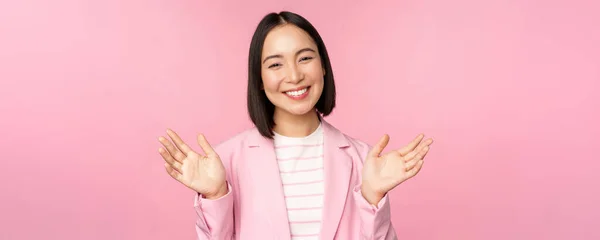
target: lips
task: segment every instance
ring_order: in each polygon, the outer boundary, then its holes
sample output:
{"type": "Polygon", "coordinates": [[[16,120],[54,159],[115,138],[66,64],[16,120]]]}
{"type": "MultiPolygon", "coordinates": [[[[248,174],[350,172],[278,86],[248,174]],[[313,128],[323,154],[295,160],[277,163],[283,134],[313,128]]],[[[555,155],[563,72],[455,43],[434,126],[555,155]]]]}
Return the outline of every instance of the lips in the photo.
{"type": "Polygon", "coordinates": [[[308,89],[308,87],[304,87],[304,88],[292,90],[290,91],[288,91],[284,92],[288,95],[293,96],[299,96],[305,93],[308,89]]]}
{"type": "Polygon", "coordinates": [[[294,89],[289,91],[283,92],[285,94],[289,97],[293,99],[299,100],[302,99],[308,95],[308,91],[310,87],[311,86],[306,86],[308,87],[303,87],[294,89]]]}

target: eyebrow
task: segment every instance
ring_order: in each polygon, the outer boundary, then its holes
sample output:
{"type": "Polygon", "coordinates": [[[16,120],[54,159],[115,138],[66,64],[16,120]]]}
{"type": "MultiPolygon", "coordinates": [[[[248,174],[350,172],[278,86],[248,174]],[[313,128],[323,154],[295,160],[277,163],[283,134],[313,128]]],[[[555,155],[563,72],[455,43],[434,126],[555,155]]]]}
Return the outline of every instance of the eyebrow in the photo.
{"type": "MultiPolygon", "coordinates": [[[[275,54],[277,55],[271,55],[267,57],[263,60],[263,64],[268,60],[274,58],[282,58],[283,56],[279,54],[275,54]]],[[[296,52],[296,55],[300,55],[298,54],[308,51],[312,52],[316,52],[316,51],[309,47],[305,48],[304,48],[296,52]]]]}

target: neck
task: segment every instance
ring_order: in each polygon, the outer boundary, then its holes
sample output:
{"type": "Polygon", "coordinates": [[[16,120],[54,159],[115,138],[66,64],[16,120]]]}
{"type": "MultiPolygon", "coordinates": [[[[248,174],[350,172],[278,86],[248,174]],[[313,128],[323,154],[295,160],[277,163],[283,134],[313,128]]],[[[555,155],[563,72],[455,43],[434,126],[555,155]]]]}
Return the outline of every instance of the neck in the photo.
{"type": "Polygon", "coordinates": [[[295,115],[282,111],[275,110],[274,117],[275,126],[273,131],[281,135],[289,137],[305,137],[311,134],[319,127],[320,121],[316,111],[310,111],[303,115],[295,115]]]}

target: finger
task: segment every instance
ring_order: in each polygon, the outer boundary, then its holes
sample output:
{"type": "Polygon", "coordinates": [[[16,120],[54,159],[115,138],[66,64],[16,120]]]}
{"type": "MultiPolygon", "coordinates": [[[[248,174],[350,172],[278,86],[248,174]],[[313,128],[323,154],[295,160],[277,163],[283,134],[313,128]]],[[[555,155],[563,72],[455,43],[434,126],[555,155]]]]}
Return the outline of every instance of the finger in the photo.
{"type": "Polygon", "coordinates": [[[182,182],[182,178],[183,178],[180,172],[176,171],[172,166],[167,163],[165,163],[165,168],[168,174],[176,180],[180,182],[182,182]]]}
{"type": "Polygon", "coordinates": [[[414,159],[418,152],[416,151],[411,151],[411,152],[403,156],[404,161],[407,162],[414,160],[414,159]]]}
{"type": "Polygon", "coordinates": [[[426,159],[425,158],[425,157],[429,151],[429,147],[427,147],[427,151],[425,151],[425,154],[424,152],[420,158],[422,160],[426,159]]]}
{"type": "Polygon", "coordinates": [[[379,157],[382,152],[387,145],[389,141],[389,136],[386,134],[384,134],[384,135],[379,141],[371,150],[368,155],[371,157],[379,157]]]}
{"type": "Polygon", "coordinates": [[[168,140],[164,137],[160,136],[162,137],[159,137],[159,140],[161,143],[167,150],[172,157],[178,161],[182,162],[184,158],[185,160],[186,155],[184,154],[177,148],[168,140]]]}
{"type": "Polygon", "coordinates": [[[423,160],[424,156],[428,153],[429,149],[429,146],[426,146],[419,151],[414,151],[408,154],[407,156],[412,155],[413,157],[405,162],[406,165],[405,166],[406,171],[408,171],[414,167],[418,162],[423,160]]]}
{"type": "Polygon", "coordinates": [[[167,133],[173,141],[178,149],[182,151],[185,155],[188,155],[192,150],[179,136],[178,134],[170,129],[167,129],[167,133]]]}
{"type": "Polygon", "coordinates": [[[426,154],[429,150],[430,149],[429,146],[426,146],[419,151],[415,150],[405,156],[405,162],[416,160],[422,160],[426,154]]]}
{"type": "Polygon", "coordinates": [[[162,156],[166,163],[172,166],[173,166],[174,169],[181,173],[181,162],[178,161],[173,158],[167,151],[162,148],[159,148],[159,152],[161,156],[162,156]]]}
{"type": "Polygon", "coordinates": [[[431,138],[426,139],[428,140],[421,141],[421,143],[414,149],[417,151],[419,151],[426,146],[430,146],[433,142],[433,139],[431,138]]]}
{"type": "Polygon", "coordinates": [[[171,165],[173,165],[180,162],[176,160],[176,159],[172,157],[168,151],[163,148],[159,148],[159,153],[165,161],[167,163],[171,165]]]}
{"type": "Polygon", "coordinates": [[[197,138],[197,141],[198,143],[201,147],[204,152],[207,156],[215,156],[216,154],[216,153],[206,138],[203,134],[199,134],[197,138]]]}
{"type": "Polygon", "coordinates": [[[423,159],[428,152],[430,148],[428,147],[430,146],[425,146],[422,150],[417,153],[414,160],[423,160],[423,159]]]}
{"type": "Polygon", "coordinates": [[[430,141],[423,141],[425,142],[430,142],[428,143],[423,144],[423,146],[416,149],[412,151],[406,155],[404,157],[405,162],[413,160],[416,157],[421,153],[424,151],[423,155],[417,160],[422,159],[428,151],[429,149],[429,145],[430,145],[432,141],[430,141]]]}
{"type": "Polygon", "coordinates": [[[422,160],[418,160],[420,161],[417,161],[415,166],[407,172],[407,177],[410,178],[415,176],[421,169],[424,163],[424,161],[422,160]]]}
{"type": "Polygon", "coordinates": [[[429,147],[433,141],[431,138],[421,142],[417,148],[405,155],[404,156],[404,161],[406,162],[412,160],[418,154],[426,148],[429,149],[429,147]]]}
{"type": "Polygon", "coordinates": [[[417,164],[420,161],[416,159],[414,159],[405,163],[405,171],[408,172],[414,168],[417,164]]]}
{"type": "Polygon", "coordinates": [[[419,134],[416,138],[412,140],[409,144],[398,150],[397,151],[403,156],[414,150],[419,144],[424,137],[424,135],[423,134],[419,134]]]}

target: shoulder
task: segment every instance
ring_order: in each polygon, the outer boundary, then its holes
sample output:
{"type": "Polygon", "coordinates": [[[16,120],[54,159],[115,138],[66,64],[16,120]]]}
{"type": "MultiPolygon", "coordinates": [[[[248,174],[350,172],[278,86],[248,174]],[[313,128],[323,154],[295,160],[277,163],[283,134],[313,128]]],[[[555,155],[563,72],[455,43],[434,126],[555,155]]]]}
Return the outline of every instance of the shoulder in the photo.
{"type": "Polygon", "coordinates": [[[371,145],[363,141],[352,136],[350,136],[346,134],[344,134],[348,141],[350,146],[354,148],[360,157],[360,158],[364,160],[364,159],[372,147],[371,145]]]}
{"type": "Polygon", "coordinates": [[[249,128],[239,132],[236,134],[220,142],[214,146],[214,149],[221,158],[226,157],[226,158],[230,156],[236,152],[239,152],[243,147],[248,145],[248,142],[252,139],[256,138],[256,134],[260,135],[257,128],[253,127],[254,128],[249,128]]]}
{"type": "Polygon", "coordinates": [[[356,148],[360,151],[369,151],[372,147],[371,145],[359,139],[353,137],[346,134],[344,134],[348,140],[350,144],[356,148]]]}
{"type": "Polygon", "coordinates": [[[343,141],[343,145],[347,145],[350,148],[356,150],[357,153],[362,157],[366,156],[366,154],[371,150],[372,146],[364,141],[359,139],[344,132],[340,130],[334,126],[329,123],[327,123],[327,128],[332,132],[331,136],[332,136],[338,140],[335,141],[339,141],[341,146],[343,141]]]}

